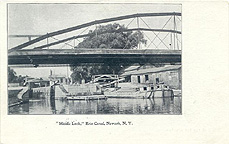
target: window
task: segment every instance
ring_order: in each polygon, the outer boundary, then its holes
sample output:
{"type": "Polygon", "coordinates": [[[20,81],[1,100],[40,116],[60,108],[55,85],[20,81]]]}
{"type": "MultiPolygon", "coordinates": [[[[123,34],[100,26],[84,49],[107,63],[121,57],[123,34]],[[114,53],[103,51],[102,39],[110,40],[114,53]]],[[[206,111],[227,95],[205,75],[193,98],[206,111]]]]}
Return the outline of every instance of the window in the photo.
{"type": "Polygon", "coordinates": [[[142,88],[145,90],[147,90],[147,87],[142,88]]]}
{"type": "Polygon", "coordinates": [[[138,80],[138,83],[142,82],[140,80],[140,76],[137,76],[138,80]]]}
{"type": "Polygon", "coordinates": [[[159,84],[159,78],[156,78],[156,84],[159,84]]]}
{"type": "Polygon", "coordinates": [[[154,90],[154,87],[151,87],[151,90],[154,90]]]}
{"type": "Polygon", "coordinates": [[[145,75],[145,81],[148,81],[149,80],[149,76],[147,75],[145,75]]]}
{"type": "Polygon", "coordinates": [[[131,76],[130,75],[126,77],[125,78],[125,82],[131,82],[131,76]]]}

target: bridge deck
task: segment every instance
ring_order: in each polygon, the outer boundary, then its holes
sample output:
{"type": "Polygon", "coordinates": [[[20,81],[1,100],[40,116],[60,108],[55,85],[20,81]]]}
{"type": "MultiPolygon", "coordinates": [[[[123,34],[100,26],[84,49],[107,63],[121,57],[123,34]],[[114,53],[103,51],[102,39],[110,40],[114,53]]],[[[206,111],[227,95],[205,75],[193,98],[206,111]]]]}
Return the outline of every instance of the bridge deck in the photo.
{"type": "Polygon", "coordinates": [[[12,51],[8,53],[8,65],[33,64],[66,64],[89,63],[106,63],[110,64],[131,63],[177,63],[181,62],[181,50],[159,50],[147,49],[143,50],[113,49],[48,49],[42,50],[22,50],[12,51]]]}

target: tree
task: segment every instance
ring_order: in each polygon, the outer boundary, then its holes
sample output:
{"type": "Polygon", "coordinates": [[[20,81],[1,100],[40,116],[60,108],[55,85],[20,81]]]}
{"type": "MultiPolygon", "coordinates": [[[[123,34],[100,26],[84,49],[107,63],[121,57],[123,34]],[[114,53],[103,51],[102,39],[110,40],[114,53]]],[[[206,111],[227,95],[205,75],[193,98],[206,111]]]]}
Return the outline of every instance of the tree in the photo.
{"type": "Polygon", "coordinates": [[[139,43],[146,44],[147,41],[145,40],[143,35],[140,31],[134,32],[129,31],[127,32],[123,32],[123,30],[127,30],[127,29],[124,25],[120,25],[120,24],[115,23],[113,24],[109,24],[104,26],[100,25],[93,31],[89,31],[89,36],[85,38],[84,39],[83,41],[78,44],[76,48],[98,48],[117,49],[131,49],[136,48],[139,43]]]}
{"type": "MultiPolygon", "coordinates": [[[[94,31],[89,31],[89,36],[87,37],[74,48],[94,48],[115,49],[133,49],[137,47],[139,43],[146,44],[147,41],[144,38],[143,34],[140,31],[134,32],[131,31],[125,32],[122,31],[128,29],[123,25],[119,25],[121,24],[113,23],[115,24],[110,24],[103,26],[101,25],[97,27],[94,31]]],[[[72,64],[71,69],[73,72],[71,76],[74,82],[83,80],[90,81],[92,76],[92,75],[103,74],[116,74],[122,69],[124,65],[122,64],[118,65],[106,64],[85,64],[82,66],[73,65],[72,64]]]]}
{"type": "Polygon", "coordinates": [[[22,75],[17,76],[15,71],[9,67],[8,68],[8,83],[20,83],[18,84],[22,85],[26,76],[20,76],[22,75]]]}
{"type": "Polygon", "coordinates": [[[16,73],[12,68],[11,70],[9,66],[8,68],[8,81],[9,83],[13,83],[17,81],[17,78],[16,73]]]}

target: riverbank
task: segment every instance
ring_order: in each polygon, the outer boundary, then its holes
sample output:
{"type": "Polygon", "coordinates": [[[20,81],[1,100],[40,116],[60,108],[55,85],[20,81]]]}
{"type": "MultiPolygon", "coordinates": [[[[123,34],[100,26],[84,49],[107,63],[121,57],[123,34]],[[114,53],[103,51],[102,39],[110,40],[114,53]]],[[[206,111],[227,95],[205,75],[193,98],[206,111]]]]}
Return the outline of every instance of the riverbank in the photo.
{"type": "Polygon", "coordinates": [[[23,88],[9,88],[8,91],[8,106],[12,106],[17,103],[21,101],[17,96],[22,89],[23,88]]]}
{"type": "Polygon", "coordinates": [[[8,87],[8,106],[10,107],[22,104],[23,103],[25,103],[29,101],[29,94],[30,92],[27,87],[8,87]]]}

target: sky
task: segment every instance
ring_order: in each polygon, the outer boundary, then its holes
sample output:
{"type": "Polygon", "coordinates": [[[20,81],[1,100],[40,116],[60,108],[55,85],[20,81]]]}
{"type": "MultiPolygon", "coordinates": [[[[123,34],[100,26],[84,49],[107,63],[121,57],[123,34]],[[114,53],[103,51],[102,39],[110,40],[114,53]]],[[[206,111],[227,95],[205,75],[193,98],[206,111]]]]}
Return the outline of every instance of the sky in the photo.
{"type": "MultiPolygon", "coordinates": [[[[74,26],[88,22],[101,19],[115,17],[125,15],[140,13],[177,12],[181,12],[181,5],[173,4],[8,4],[8,35],[42,35],[47,33],[74,26]]],[[[40,67],[36,68],[14,68],[18,75],[29,75],[33,77],[47,77],[51,68],[55,74],[66,75],[70,75],[70,68],[62,67],[49,68],[45,67],[40,67]]],[[[170,17],[160,17],[146,18],[145,16],[144,21],[152,28],[162,28],[165,23],[167,22],[170,17]]],[[[8,49],[28,41],[28,38],[18,38],[8,37],[8,49]]],[[[96,26],[92,26],[87,29],[82,29],[55,37],[56,39],[60,39],[74,35],[78,35],[85,30],[84,34],[90,30],[94,30],[96,26]]],[[[130,23],[129,28],[137,28],[137,23],[136,19],[131,23],[131,19],[116,22],[126,25],[130,23]]],[[[151,39],[155,36],[153,33],[145,32],[146,37],[145,38],[149,41],[147,37],[151,39]]],[[[55,49],[62,48],[72,48],[63,44],[52,47],[55,49]]],[[[166,25],[165,29],[173,29],[173,24],[171,19],[170,22],[166,25]]],[[[177,18],[177,29],[181,32],[181,23],[177,18]]],[[[38,45],[45,44],[46,40],[27,48],[29,49],[34,47],[38,45]]],[[[140,27],[148,28],[143,21],[140,20],[140,27]]],[[[157,38],[155,41],[156,45],[160,44],[159,47],[164,47],[157,38]]],[[[168,35],[165,40],[165,43],[168,44],[170,39],[168,35]]],[[[164,33],[160,33],[161,39],[167,35],[164,33]]],[[[50,38],[48,42],[54,42],[55,40],[50,38]]],[[[74,45],[72,40],[69,44],[74,45]]],[[[154,46],[152,43],[149,48],[154,46]]],[[[143,47],[148,48],[148,44],[147,46],[141,46],[143,47]]],[[[78,41],[75,41],[76,46],[78,41]]],[[[80,38],[79,41],[83,41],[80,38]]]]}

